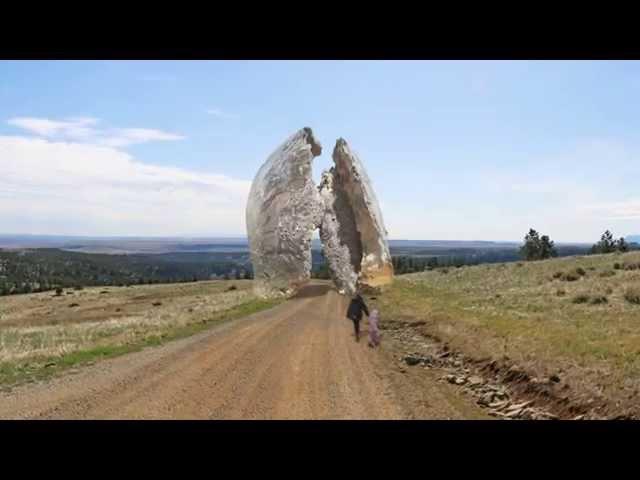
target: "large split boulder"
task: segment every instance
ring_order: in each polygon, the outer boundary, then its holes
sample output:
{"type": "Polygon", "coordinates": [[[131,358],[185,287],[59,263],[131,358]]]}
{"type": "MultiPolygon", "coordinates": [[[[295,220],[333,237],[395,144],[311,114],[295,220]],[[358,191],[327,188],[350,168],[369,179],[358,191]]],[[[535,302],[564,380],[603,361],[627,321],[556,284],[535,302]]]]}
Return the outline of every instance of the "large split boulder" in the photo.
{"type": "Polygon", "coordinates": [[[247,205],[246,219],[256,291],[261,296],[291,295],[309,280],[311,269],[311,241],[314,230],[319,227],[323,251],[332,278],[341,294],[352,295],[362,286],[376,287],[389,283],[394,275],[383,219],[372,185],[360,160],[343,139],[337,141],[333,154],[334,167],[323,173],[320,186],[316,188],[312,179],[312,159],[321,154],[321,146],[309,128],[304,128],[285,141],[267,160],[258,172],[253,182],[247,205]]]}

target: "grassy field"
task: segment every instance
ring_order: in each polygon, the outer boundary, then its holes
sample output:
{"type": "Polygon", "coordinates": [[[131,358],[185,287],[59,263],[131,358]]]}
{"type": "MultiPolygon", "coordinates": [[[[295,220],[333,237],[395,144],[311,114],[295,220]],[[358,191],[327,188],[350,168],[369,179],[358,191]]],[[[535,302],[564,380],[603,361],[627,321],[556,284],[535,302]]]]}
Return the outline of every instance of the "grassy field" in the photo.
{"type": "Polygon", "coordinates": [[[251,280],[235,281],[217,281],[126,287],[94,287],[81,290],[67,289],[60,297],[51,292],[0,297],[0,385],[5,387],[46,377],[74,366],[118,355],[192,334],[224,321],[238,318],[275,305],[276,301],[258,300],[251,291],[251,280]]]}
{"type": "Polygon", "coordinates": [[[640,252],[572,257],[541,261],[486,265],[438,270],[397,277],[395,283],[373,301],[381,309],[382,319],[402,319],[406,321],[425,321],[429,333],[477,358],[506,358],[540,378],[555,375],[562,377],[583,400],[598,399],[633,408],[640,388],[640,252]]]}

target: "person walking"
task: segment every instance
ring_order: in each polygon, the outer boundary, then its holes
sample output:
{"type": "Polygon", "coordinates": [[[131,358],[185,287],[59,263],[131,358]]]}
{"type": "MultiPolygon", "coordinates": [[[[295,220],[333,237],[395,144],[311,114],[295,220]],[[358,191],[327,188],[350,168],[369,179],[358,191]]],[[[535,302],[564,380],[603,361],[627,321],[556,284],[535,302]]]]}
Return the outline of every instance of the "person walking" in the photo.
{"type": "Polygon", "coordinates": [[[358,292],[352,299],[347,310],[347,317],[353,321],[354,325],[355,336],[356,342],[359,342],[360,330],[360,322],[363,315],[363,310],[369,318],[369,311],[361,295],[358,292]]]}

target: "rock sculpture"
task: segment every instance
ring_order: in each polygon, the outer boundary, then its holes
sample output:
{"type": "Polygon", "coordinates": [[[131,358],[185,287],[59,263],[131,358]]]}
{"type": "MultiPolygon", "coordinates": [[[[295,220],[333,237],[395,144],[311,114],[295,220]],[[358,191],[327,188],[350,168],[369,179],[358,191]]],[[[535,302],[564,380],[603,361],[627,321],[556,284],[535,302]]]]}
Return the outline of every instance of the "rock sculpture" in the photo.
{"type": "Polygon", "coordinates": [[[321,154],[321,145],[314,137],[310,128],[304,128],[293,135],[272,154],[258,172],[252,184],[246,211],[247,228],[254,273],[256,291],[260,296],[291,295],[309,280],[311,269],[311,239],[315,229],[319,228],[324,253],[332,279],[341,293],[352,296],[361,285],[376,287],[390,282],[393,277],[393,270],[381,212],[369,179],[360,160],[343,138],[338,140],[333,152],[334,167],[323,173],[320,186],[316,188],[313,182],[311,165],[314,157],[321,154]]]}

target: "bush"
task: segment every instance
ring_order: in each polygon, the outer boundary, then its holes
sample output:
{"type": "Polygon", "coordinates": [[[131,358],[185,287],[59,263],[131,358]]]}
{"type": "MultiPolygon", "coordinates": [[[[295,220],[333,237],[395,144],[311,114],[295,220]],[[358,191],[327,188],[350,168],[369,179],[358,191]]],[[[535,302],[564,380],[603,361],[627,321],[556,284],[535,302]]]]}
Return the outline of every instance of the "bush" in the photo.
{"type": "Polygon", "coordinates": [[[563,289],[559,289],[556,291],[556,295],[558,296],[562,296],[566,295],[566,291],[563,289]]]}
{"type": "Polygon", "coordinates": [[[617,273],[613,270],[606,270],[601,272],[600,271],[599,277],[600,277],[604,278],[613,276],[617,273]]]}
{"type": "Polygon", "coordinates": [[[78,285],[74,287],[74,290],[78,291],[83,290],[84,287],[80,285],[78,285]]]}
{"type": "Polygon", "coordinates": [[[639,267],[640,269],[640,264],[632,262],[628,263],[625,262],[623,266],[624,270],[637,270],[639,267]]]}
{"type": "Polygon", "coordinates": [[[628,302],[633,304],[640,305],[640,288],[633,286],[635,287],[628,287],[625,292],[624,297],[628,302]]]}
{"type": "Polygon", "coordinates": [[[577,304],[583,304],[589,302],[590,298],[589,295],[583,294],[579,294],[572,299],[572,303],[577,304]]]}
{"type": "Polygon", "coordinates": [[[606,296],[598,295],[599,296],[592,297],[590,301],[590,304],[596,305],[597,304],[601,304],[608,303],[608,300],[606,296]]]}
{"type": "Polygon", "coordinates": [[[232,291],[237,290],[237,287],[234,285],[232,285],[225,290],[227,291],[232,291]]]}
{"type": "Polygon", "coordinates": [[[564,281],[569,281],[567,282],[575,281],[579,280],[580,277],[577,274],[573,273],[566,273],[560,278],[564,281]]]}
{"type": "Polygon", "coordinates": [[[56,296],[61,296],[63,292],[63,289],[61,287],[57,287],[55,290],[56,296]]]}
{"type": "Polygon", "coordinates": [[[447,274],[449,270],[446,268],[442,268],[441,270],[440,268],[440,273],[445,274],[447,274]]]}
{"type": "Polygon", "coordinates": [[[564,273],[565,272],[560,271],[553,273],[553,278],[556,279],[558,279],[562,277],[564,273]]]}
{"type": "Polygon", "coordinates": [[[607,287],[605,290],[605,292],[607,295],[611,295],[613,293],[613,289],[611,287],[607,287]]]}
{"type": "Polygon", "coordinates": [[[581,267],[577,267],[575,270],[575,273],[581,276],[585,276],[586,275],[586,271],[581,267]]]}
{"type": "Polygon", "coordinates": [[[622,269],[622,265],[620,263],[616,262],[617,263],[614,263],[613,267],[615,270],[619,270],[622,269]]]}

